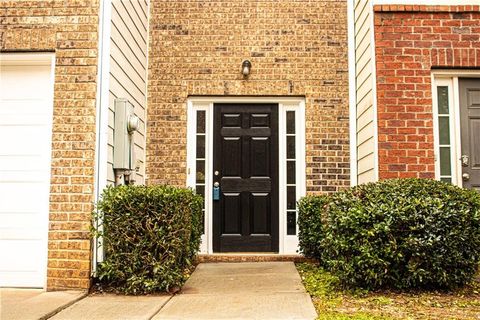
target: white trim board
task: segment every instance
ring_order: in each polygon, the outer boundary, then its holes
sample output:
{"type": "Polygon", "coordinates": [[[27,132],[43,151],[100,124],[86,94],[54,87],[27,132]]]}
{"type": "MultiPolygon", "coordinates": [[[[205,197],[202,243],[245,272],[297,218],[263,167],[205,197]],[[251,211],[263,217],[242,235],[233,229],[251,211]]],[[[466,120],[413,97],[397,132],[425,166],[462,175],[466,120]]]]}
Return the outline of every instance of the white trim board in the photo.
{"type": "Polygon", "coordinates": [[[356,63],[355,40],[355,34],[354,1],[347,1],[348,31],[348,58],[349,80],[349,125],[350,147],[350,185],[353,186],[357,185],[358,181],[357,145],[357,121],[356,116],[357,112],[356,95],[356,63]]]}
{"type": "Polygon", "coordinates": [[[296,111],[295,123],[296,127],[295,139],[296,143],[296,196],[297,200],[306,195],[305,152],[305,103],[304,98],[290,97],[190,97],[187,102],[187,182],[187,187],[195,188],[196,156],[196,111],[201,110],[206,111],[206,147],[205,182],[205,233],[202,237],[201,253],[213,254],[213,202],[212,197],[213,173],[213,109],[215,103],[273,103],[278,104],[279,108],[279,222],[279,254],[296,254],[298,247],[298,225],[296,236],[286,235],[286,152],[283,139],[286,139],[285,112],[292,110],[296,111]]]}
{"type": "Polygon", "coordinates": [[[147,172],[147,153],[148,145],[147,147],[148,127],[149,129],[148,120],[148,105],[149,101],[148,97],[149,97],[148,93],[149,85],[149,61],[150,43],[149,39],[150,33],[150,26],[151,20],[150,9],[151,3],[150,5],[150,0],[147,0],[147,26],[146,61],[145,85],[145,120],[144,118],[145,124],[145,130],[144,134],[145,144],[145,149],[143,154],[144,156],[143,160],[144,162],[144,184],[146,185],[148,181],[147,172]]]}
{"type": "MultiPolygon", "coordinates": [[[[102,191],[107,186],[108,158],[108,120],[109,98],[110,62],[110,46],[111,24],[111,11],[112,9],[111,0],[101,1],[99,28],[99,33],[98,52],[99,50],[96,100],[96,135],[94,189],[94,201],[97,202],[100,198],[102,191]]],[[[96,273],[97,263],[103,261],[103,254],[102,239],[98,238],[93,243],[92,273],[96,273]]],[[[98,227],[102,222],[96,222],[98,227]]]]}
{"type": "Polygon", "coordinates": [[[51,65],[54,69],[55,65],[55,54],[52,52],[30,53],[4,52],[0,54],[0,65],[8,65],[13,66],[17,65],[22,66],[33,65],[37,66],[42,65],[47,65],[45,66],[51,65]]]}
{"type": "Polygon", "coordinates": [[[373,83],[372,88],[372,98],[374,118],[373,117],[374,137],[374,181],[379,181],[379,164],[378,131],[378,113],[377,90],[377,82],[376,55],[375,48],[376,50],[375,39],[375,31],[374,18],[373,1],[370,6],[371,14],[370,30],[372,57],[371,55],[372,79],[373,83]]]}
{"type": "Polygon", "coordinates": [[[372,0],[373,5],[428,5],[432,6],[439,5],[480,5],[480,0],[434,0],[436,1],[428,0],[372,0]]]}

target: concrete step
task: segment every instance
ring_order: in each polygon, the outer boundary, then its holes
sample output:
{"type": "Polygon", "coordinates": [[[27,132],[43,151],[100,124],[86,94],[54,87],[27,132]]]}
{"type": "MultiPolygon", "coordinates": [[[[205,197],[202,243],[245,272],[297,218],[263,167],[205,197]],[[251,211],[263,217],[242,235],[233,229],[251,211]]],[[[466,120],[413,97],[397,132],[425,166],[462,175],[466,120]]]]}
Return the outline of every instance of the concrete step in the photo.
{"type": "Polygon", "coordinates": [[[301,262],[311,261],[311,259],[306,258],[302,255],[298,255],[294,254],[288,255],[269,253],[264,254],[260,253],[223,253],[221,254],[201,254],[197,256],[197,263],[206,263],[229,262],[296,262],[294,263],[301,262]]]}

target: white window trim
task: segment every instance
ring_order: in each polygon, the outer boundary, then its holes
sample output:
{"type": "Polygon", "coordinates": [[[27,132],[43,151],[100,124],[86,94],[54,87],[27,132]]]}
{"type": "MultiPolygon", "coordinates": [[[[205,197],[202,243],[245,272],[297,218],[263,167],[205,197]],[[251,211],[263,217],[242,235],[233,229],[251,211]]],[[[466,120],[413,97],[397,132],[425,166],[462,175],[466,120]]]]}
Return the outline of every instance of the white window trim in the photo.
{"type": "Polygon", "coordinates": [[[437,86],[449,86],[450,124],[451,157],[452,171],[452,184],[463,187],[462,175],[461,152],[461,133],[460,112],[459,89],[459,78],[480,78],[480,72],[475,70],[436,70],[431,73],[432,92],[433,127],[434,133],[434,146],[435,168],[435,178],[440,180],[440,159],[439,150],[440,146],[439,141],[438,114],[437,86]]]}
{"type": "Polygon", "coordinates": [[[190,97],[187,102],[187,177],[186,186],[195,189],[196,155],[196,111],[202,110],[206,111],[206,139],[205,152],[206,156],[205,171],[205,233],[202,237],[200,253],[213,254],[213,201],[211,196],[212,192],[213,152],[213,129],[214,125],[213,110],[215,103],[274,103],[279,105],[279,170],[278,174],[279,180],[279,254],[296,254],[298,247],[298,224],[297,228],[297,235],[286,236],[286,150],[283,141],[286,131],[285,119],[286,111],[296,110],[295,124],[296,128],[295,136],[296,140],[296,196],[297,200],[306,195],[305,154],[305,103],[304,98],[291,97],[190,97]]]}
{"type": "MultiPolygon", "coordinates": [[[[53,134],[54,84],[55,86],[55,66],[56,64],[55,53],[17,53],[13,52],[11,53],[0,53],[0,69],[4,66],[37,66],[41,65],[50,66],[50,75],[51,87],[50,94],[48,98],[51,103],[49,106],[49,112],[52,118],[48,130],[53,134]]],[[[48,241],[49,225],[50,203],[50,197],[44,200],[47,202],[46,206],[48,209],[46,213],[46,217],[43,217],[43,227],[44,231],[42,241],[43,248],[46,250],[45,259],[44,261],[39,261],[41,270],[45,270],[43,289],[47,289],[48,255],[48,241]]],[[[50,149],[47,160],[50,164],[48,174],[51,177],[52,157],[52,153],[50,149]]],[[[51,181],[49,181],[49,190],[51,185],[51,181]]],[[[52,136],[50,143],[53,142],[52,136]]]]}

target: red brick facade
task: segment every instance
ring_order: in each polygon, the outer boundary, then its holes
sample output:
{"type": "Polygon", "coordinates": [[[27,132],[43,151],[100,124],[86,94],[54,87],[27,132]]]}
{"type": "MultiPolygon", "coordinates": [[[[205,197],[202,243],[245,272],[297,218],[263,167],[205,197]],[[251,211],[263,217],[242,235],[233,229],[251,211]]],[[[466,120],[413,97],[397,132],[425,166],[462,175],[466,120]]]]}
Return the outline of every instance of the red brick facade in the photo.
{"type": "Polygon", "coordinates": [[[448,6],[384,5],[375,7],[375,46],[377,81],[379,173],[380,179],[412,177],[434,178],[434,148],[431,85],[431,69],[452,68],[476,68],[480,66],[480,6],[448,6]]]}

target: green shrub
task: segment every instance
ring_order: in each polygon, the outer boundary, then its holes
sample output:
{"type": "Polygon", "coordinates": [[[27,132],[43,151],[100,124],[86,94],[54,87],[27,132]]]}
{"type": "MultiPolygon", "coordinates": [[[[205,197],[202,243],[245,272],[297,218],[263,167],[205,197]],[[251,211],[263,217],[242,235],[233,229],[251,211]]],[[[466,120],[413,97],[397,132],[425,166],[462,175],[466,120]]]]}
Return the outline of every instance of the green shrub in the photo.
{"type": "Polygon", "coordinates": [[[321,215],[324,211],[325,206],[329,203],[329,197],[324,195],[319,196],[306,196],[301,199],[298,204],[299,213],[298,217],[299,233],[298,235],[300,252],[305,256],[311,258],[315,258],[321,262],[321,241],[323,237],[323,224],[321,215]]]}
{"type": "Polygon", "coordinates": [[[382,287],[405,288],[430,288],[434,287],[447,288],[463,285],[472,279],[477,269],[480,258],[480,196],[478,192],[459,188],[449,184],[433,180],[411,179],[396,179],[361,185],[330,196],[329,204],[320,208],[323,224],[319,250],[323,264],[347,285],[373,289],[382,287]]]}
{"type": "Polygon", "coordinates": [[[180,287],[186,278],[190,266],[199,248],[201,232],[202,199],[191,190],[165,186],[122,186],[105,188],[101,199],[98,203],[95,217],[103,219],[103,225],[96,230],[96,235],[103,235],[103,247],[106,259],[98,265],[97,276],[101,283],[111,289],[129,294],[139,294],[167,290],[173,287],[180,287]]]}

